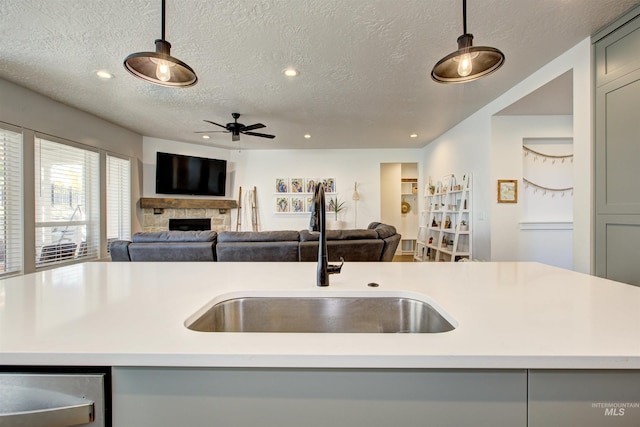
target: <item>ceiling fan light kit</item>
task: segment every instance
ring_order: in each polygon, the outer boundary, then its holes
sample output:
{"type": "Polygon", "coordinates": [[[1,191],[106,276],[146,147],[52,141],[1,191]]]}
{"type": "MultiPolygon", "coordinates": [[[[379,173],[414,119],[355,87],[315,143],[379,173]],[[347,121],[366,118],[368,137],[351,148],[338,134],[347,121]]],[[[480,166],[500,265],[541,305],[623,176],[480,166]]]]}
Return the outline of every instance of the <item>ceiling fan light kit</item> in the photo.
{"type": "Polygon", "coordinates": [[[142,52],[134,53],[126,57],[124,61],[124,66],[126,70],[136,77],[151,83],[162,86],[171,87],[189,87],[195,85],[198,79],[193,69],[185,63],[170,55],[171,44],[165,40],[165,0],[162,0],[162,38],[155,40],[156,52],[142,52]]]}
{"type": "Polygon", "coordinates": [[[505,58],[504,54],[496,48],[483,46],[473,46],[473,35],[467,33],[466,16],[466,0],[463,0],[463,14],[464,34],[457,38],[458,50],[442,58],[434,67],[431,73],[432,79],[440,83],[450,84],[455,83],[463,83],[479,79],[497,70],[503,65],[505,58]]]}

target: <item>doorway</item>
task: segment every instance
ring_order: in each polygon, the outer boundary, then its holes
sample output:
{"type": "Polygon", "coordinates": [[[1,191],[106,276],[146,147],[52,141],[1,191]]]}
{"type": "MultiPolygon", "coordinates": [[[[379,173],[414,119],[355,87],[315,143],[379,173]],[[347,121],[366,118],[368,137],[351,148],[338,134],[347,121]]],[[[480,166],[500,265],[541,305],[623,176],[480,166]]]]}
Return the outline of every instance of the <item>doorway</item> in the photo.
{"type": "Polygon", "coordinates": [[[392,225],[403,235],[395,255],[412,256],[417,238],[419,219],[418,182],[418,163],[380,163],[380,187],[381,191],[380,202],[381,222],[392,225]]]}

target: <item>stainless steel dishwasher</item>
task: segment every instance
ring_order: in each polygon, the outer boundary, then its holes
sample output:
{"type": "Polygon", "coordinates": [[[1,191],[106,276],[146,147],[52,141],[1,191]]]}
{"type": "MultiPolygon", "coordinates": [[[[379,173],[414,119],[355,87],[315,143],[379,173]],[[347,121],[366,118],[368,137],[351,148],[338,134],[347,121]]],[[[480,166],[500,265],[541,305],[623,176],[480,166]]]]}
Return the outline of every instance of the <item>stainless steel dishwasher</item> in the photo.
{"type": "Polygon", "coordinates": [[[31,372],[24,370],[6,371],[6,367],[0,375],[0,427],[60,427],[75,426],[108,427],[111,421],[107,411],[109,400],[109,374],[106,370],[94,372],[71,370],[66,371],[62,368],[46,370],[41,369],[31,372]]]}

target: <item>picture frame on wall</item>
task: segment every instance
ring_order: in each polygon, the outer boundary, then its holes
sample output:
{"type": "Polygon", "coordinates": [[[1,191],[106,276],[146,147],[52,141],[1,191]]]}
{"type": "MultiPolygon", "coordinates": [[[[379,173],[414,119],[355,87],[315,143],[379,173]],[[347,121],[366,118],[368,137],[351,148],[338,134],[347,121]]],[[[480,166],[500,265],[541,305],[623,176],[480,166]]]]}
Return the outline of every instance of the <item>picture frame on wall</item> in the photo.
{"type": "Polygon", "coordinates": [[[328,193],[335,193],[336,191],[336,187],[335,178],[327,178],[323,180],[323,182],[325,186],[325,192],[328,193]]]}
{"type": "Polygon", "coordinates": [[[306,185],[306,192],[309,193],[314,193],[315,191],[315,187],[318,180],[314,178],[306,178],[305,187],[306,185]]]}
{"type": "Polygon", "coordinates": [[[306,198],[306,202],[305,207],[306,212],[311,212],[313,207],[314,199],[312,196],[310,196],[306,198]]]}
{"type": "Polygon", "coordinates": [[[279,213],[286,213],[290,212],[290,198],[288,197],[277,197],[276,200],[276,212],[279,213]]]}
{"type": "Polygon", "coordinates": [[[289,182],[288,178],[276,178],[276,192],[279,193],[288,193],[289,191],[289,182]]]}
{"type": "Polygon", "coordinates": [[[303,178],[291,178],[290,181],[290,192],[293,193],[301,193],[305,192],[305,182],[303,178]]]}
{"type": "Polygon", "coordinates": [[[497,180],[497,193],[498,203],[517,203],[518,194],[517,191],[517,180],[497,180]]]}
{"type": "Polygon", "coordinates": [[[291,202],[290,211],[294,213],[304,213],[305,211],[305,201],[304,197],[291,197],[291,202]]]}

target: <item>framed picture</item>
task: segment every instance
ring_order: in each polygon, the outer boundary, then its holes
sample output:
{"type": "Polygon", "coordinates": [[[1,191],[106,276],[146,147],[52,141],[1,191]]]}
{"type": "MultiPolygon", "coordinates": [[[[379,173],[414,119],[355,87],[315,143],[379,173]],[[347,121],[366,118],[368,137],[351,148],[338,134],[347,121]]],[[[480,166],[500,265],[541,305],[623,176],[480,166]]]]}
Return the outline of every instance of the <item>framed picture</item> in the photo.
{"type": "Polygon", "coordinates": [[[291,178],[290,181],[290,192],[293,193],[301,193],[305,192],[305,186],[304,179],[302,178],[291,178]]]}
{"type": "Polygon", "coordinates": [[[335,193],[336,191],[336,189],[335,178],[327,178],[324,180],[325,188],[325,192],[330,193],[335,193]]]}
{"type": "Polygon", "coordinates": [[[285,213],[290,212],[290,208],[289,206],[290,202],[290,198],[288,197],[277,197],[276,200],[276,212],[281,213],[285,213]]]}
{"type": "Polygon", "coordinates": [[[279,193],[288,193],[289,191],[289,182],[288,178],[276,178],[276,192],[279,193]]]}
{"type": "Polygon", "coordinates": [[[311,178],[306,178],[306,192],[309,193],[314,193],[317,181],[317,179],[311,178]]]}
{"type": "Polygon", "coordinates": [[[498,199],[498,203],[517,203],[517,180],[498,180],[497,189],[498,199]]]}
{"type": "Polygon", "coordinates": [[[304,213],[305,211],[305,198],[303,197],[291,197],[291,212],[296,213],[304,213]]]}

